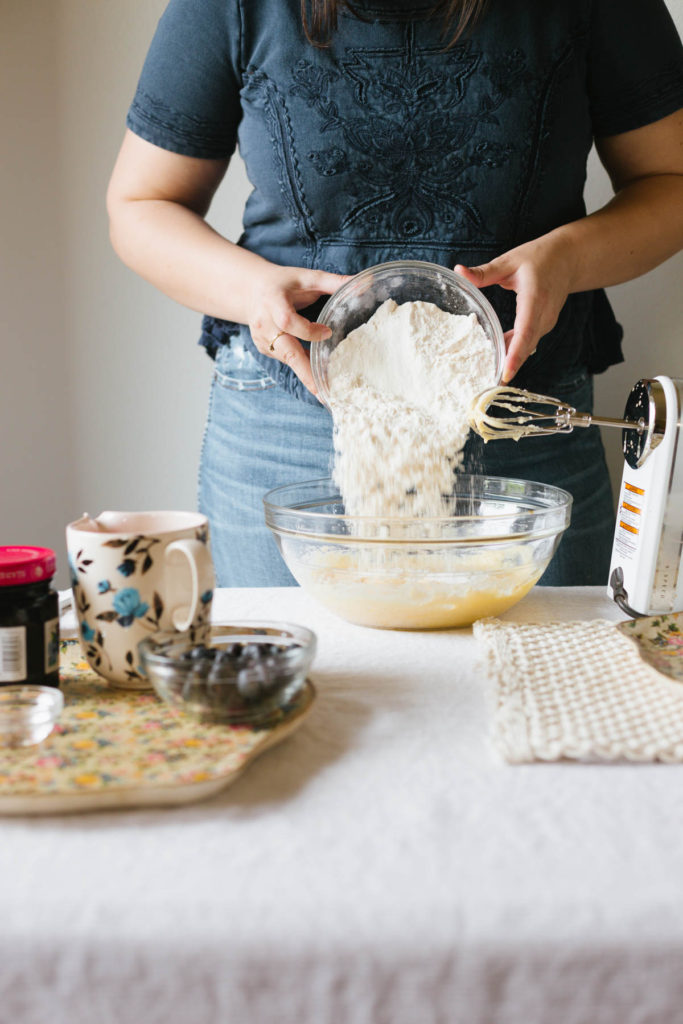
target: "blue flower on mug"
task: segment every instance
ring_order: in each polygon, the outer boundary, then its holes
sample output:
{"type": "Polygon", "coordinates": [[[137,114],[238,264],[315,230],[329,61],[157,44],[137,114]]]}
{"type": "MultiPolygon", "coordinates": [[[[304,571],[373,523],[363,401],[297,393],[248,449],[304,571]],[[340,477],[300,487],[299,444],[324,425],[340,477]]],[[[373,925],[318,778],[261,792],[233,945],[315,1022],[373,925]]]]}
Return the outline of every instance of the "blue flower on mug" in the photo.
{"type": "Polygon", "coordinates": [[[148,603],[141,601],[139,593],[136,588],[124,588],[117,593],[113,601],[113,606],[119,616],[117,620],[121,626],[127,627],[131,625],[135,619],[143,617],[147,611],[149,607],[148,603]]]}
{"type": "Polygon", "coordinates": [[[95,632],[88,624],[86,620],[82,620],[80,627],[81,634],[83,638],[86,642],[90,642],[94,640],[95,636],[95,632]]]}
{"type": "Polygon", "coordinates": [[[204,592],[201,596],[201,600],[202,604],[208,604],[212,599],[213,595],[213,591],[210,589],[204,592]]]}
{"type": "Polygon", "coordinates": [[[99,593],[102,594],[106,593],[112,589],[111,584],[107,579],[98,582],[97,588],[99,593]]]}
{"type": "Polygon", "coordinates": [[[122,563],[117,566],[118,571],[123,575],[127,577],[133,574],[135,570],[136,566],[135,561],[127,557],[122,563]]]}

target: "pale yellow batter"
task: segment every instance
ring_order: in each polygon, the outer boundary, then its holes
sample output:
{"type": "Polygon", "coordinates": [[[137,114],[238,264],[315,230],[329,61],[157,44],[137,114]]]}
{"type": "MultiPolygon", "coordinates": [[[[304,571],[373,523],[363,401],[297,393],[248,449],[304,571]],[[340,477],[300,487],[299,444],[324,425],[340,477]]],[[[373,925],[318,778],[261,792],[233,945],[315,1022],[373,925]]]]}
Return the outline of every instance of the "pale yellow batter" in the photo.
{"type": "Polygon", "coordinates": [[[402,551],[385,552],[362,550],[341,552],[332,548],[317,552],[315,558],[288,563],[299,582],[326,607],[346,620],[367,626],[400,629],[437,629],[463,627],[480,618],[498,615],[519,601],[535,585],[543,570],[545,561],[539,566],[529,550],[511,552],[509,548],[488,551],[424,554],[402,551]]]}

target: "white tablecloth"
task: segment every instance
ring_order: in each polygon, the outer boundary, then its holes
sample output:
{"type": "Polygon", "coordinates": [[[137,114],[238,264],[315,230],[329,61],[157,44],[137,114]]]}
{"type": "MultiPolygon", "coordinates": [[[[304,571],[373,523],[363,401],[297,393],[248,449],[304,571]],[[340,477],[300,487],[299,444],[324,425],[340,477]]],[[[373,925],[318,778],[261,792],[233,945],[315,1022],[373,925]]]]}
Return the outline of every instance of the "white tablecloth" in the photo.
{"type": "MultiPolygon", "coordinates": [[[[329,615],[297,589],[219,591],[215,607],[218,619],[273,616],[311,625],[320,637],[313,675],[318,701],[302,730],[255,762],[235,785],[207,802],[181,808],[0,821],[0,1024],[422,1024],[675,1024],[683,1019],[683,769],[664,765],[589,766],[574,763],[510,767],[499,761],[487,742],[489,715],[475,643],[469,630],[440,633],[385,632],[351,626],[329,615]]],[[[536,589],[506,617],[524,621],[622,616],[599,589],[536,589]]]]}

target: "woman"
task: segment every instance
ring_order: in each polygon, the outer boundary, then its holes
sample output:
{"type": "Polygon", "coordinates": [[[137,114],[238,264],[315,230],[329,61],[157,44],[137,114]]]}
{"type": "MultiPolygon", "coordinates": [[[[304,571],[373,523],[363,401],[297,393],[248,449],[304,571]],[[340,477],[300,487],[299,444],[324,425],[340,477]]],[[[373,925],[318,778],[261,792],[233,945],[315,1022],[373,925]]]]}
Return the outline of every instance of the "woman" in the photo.
{"type": "MultiPolygon", "coordinates": [[[[561,398],[583,411],[592,409],[592,375],[621,360],[621,333],[602,288],[639,276],[678,251],[683,241],[683,59],[681,45],[663,0],[447,0],[370,0],[171,0],[155,34],[128,117],[128,128],[107,193],[112,241],[121,259],[171,297],[204,314],[202,343],[216,362],[200,468],[200,503],[209,518],[220,585],[284,585],[293,583],[263,523],[261,496],[275,485],[328,475],[332,457],[331,419],[314,395],[307,347],[328,335],[315,320],[324,298],[360,269],[392,259],[414,258],[451,266],[487,292],[507,333],[505,379],[561,398]],[[238,142],[253,187],[238,245],[223,239],[204,219],[238,142]],[[605,208],[587,218],[583,201],[586,162],[593,139],[617,195],[605,208]]],[[[566,487],[574,496],[573,521],[543,582],[558,584],[606,583],[613,527],[612,499],[599,433],[595,428],[565,436],[496,443],[469,454],[485,472],[538,480],[566,487]]]]}

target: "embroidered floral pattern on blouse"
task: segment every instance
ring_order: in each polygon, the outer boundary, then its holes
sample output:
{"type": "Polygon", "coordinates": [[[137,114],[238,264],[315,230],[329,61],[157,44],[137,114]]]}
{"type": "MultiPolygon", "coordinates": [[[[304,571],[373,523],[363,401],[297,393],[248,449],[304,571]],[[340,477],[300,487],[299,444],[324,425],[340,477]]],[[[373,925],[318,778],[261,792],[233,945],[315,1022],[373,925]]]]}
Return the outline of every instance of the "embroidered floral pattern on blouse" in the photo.
{"type": "Polygon", "coordinates": [[[292,94],[302,98],[317,116],[320,137],[330,136],[330,145],[309,151],[306,158],[321,176],[348,175],[344,186],[349,204],[338,226],[345,231],[361,224],[372,232],[405,240],[430,234],[439,223],[452,228],[467,223],[482,235],[492,235],[470,193],[478,182],[467,173],[473,166],[492,172],[510,160],[515,146],[487,136],[499,123],[498,112],[512,92],[529,79],[525,57],[518,48],[502,55],[494,62],[485,62],[481,53],[468,42],[458,44],[445,54],[440,50],[415,48],[411,30],[407,30],[406,48],[367,50],[349,49],[334,69],[302,59],[292,68],[292,94]],[[476,90],[476,104],[463,105],[469,79],[475,72],[485,88],[476,90]],[[343,91],[343,105],[334,98],[339,89],[343,91]]]}
{"type": "Polygon", "coordinates": [[[276,164],[280,191],[296,229],[299,240],[306,246],[306,261],[312,261],[316,235],[312,213],[306,202],[299,169],[298,156],[293,141],[293,134],[291,121],[285,98],[274,82],[261,72],[248,75],[248,89],[261,94],[265,98],[264,108],[269,135],[276,164]]]}

